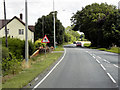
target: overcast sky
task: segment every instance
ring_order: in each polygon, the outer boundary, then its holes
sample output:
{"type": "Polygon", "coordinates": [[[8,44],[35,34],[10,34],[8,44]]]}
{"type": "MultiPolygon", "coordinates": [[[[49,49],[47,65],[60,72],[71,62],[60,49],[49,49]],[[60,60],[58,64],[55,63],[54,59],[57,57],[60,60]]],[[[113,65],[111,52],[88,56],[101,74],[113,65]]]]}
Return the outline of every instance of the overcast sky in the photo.
{"type": "MultiPolygon", "coordinates": [[[[63,26],[68,27],[66,26],[70,26],[71,24],[70,18],[72,17],[73,13],[76,13],[79,9],[80,11],[82,7],[86,7],[85,6],[96,2],[97,3],[103,3],[101,2],[114,5],[118,7],[118,3],[120,0],[54,0],[55,6],[55,10],[58,11],[58,19],[62,22],[63,26]]],[[[28,0],[28,24],[31,25],[35,25],[35,22],[37,22],[37,19],[43,15],[48,15],[52,10],[53,12],[53,0],[28,0]]],[[[22,13],[23,13],[23,19],[24,17],[23,22],[25,18],[25,0],[6,0],[6,5],[7,15],[7,19],[10,19],[15,16],[19,17],[19,14],[22,13]]],[[[4,15],[3,0],[0,0],[0,11],[3,11],[1,12],[3,13],[0,12],[0,19],[3,19],[4,17],[4,15]]]]}

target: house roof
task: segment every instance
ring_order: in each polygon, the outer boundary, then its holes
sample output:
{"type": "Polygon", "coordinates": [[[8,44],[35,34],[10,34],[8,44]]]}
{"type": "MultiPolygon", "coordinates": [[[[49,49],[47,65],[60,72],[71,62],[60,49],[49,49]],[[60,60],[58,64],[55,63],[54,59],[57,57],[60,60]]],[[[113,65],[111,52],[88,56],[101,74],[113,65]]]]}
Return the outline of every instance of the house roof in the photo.
{"type": "MultiPolygon", "coordinates": [[[[6,20],[6,24],[5,24],[5,20],[0,20],[0,29],[2,29],[5,25],[9,23],[14,19],[17,19],[19,21],[25,26],[25,23],[19,18],[15,16],[10,20],[6,20]]],[[[35,31],[34,26],[30,25],[29,27],[28,25],[28,29],[33,32],[35,31]]]]}
{"type": "Polygon", "coordinates": [[[5,20],[1,20],[0,21],[0,30],[4,25],[6,25],[4,24],[9,22],[9,20],[6,20],[7,21],[5,22],[5,20]]]}

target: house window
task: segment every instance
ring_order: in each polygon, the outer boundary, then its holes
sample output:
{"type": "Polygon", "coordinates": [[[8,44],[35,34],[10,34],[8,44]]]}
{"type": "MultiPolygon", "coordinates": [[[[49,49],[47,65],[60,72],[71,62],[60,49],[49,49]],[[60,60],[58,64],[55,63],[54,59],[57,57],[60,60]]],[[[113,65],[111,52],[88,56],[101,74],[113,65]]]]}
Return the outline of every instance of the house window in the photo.
{"type": "Polygon", "coordinates": [[[24,29],[19,29],[19,35],[23,35],[24,33],[24,29]]]}

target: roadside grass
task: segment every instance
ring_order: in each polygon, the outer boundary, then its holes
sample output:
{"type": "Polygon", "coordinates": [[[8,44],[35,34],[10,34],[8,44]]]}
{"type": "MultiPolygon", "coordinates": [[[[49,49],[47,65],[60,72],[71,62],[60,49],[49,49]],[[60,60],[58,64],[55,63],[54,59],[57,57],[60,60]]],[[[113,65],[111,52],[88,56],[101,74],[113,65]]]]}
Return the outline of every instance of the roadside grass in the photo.
{"type": "Polygon", "coordinates": [[[59,46],[58,45],[54,51],[64,51],[64,49],[62,45],[59,46]]]}
{"type": "Polygon", "coordinates": [[[2,88],[21,88],[25,86],[32,80],[45,70],[48,68],[48,70],[50,66],[57,60],[58,60],[58,58],[64,53],[47,53],[46,56],[46,58],[44,54],[40,55],[36,56],[33,61],[32,59],[28,61],[32,63],[31,64],[29,68],[25,69],[21,72],[15,76],[11,78],[2,84],[2,88]]]}
{"type": "Polygon", "coordinates": [[[91,43],[86,43],[85,42],[84,47],[90,47],[91,43]]]}
{"type": "Polygon", "coordinates": [[[53,51],[64,51],[63,45],[64,46],[65,45],[72,44],[72,42],[67,42],[69,43],[65,43],[56,47],[57,48],[53,51]]]}
{"type": "Polygon", "coordinates": [[[120,47],[112,47],[109,51],[108,49],[105,51],[116,53],[120,53],[120,47]]]}
{"type": "Polygon", "coordinates": [[[111,49],[101,48],[93,47],[89,47],[92,49],[97,49],[102,51],[106,51],[116,53],[120,53],[120,47],[112,47],[111,49]]]}

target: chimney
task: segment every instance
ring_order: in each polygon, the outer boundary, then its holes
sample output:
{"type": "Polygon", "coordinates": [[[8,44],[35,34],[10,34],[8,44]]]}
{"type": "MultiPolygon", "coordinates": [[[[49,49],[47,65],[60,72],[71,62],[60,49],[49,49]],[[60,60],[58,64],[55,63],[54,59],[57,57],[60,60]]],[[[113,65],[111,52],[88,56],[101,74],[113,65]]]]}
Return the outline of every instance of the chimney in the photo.
{"type": "Polygon", "coordinates": [[[20,17],[21,21],[23,18],[23,14],[21,12],[20,17]]]}

